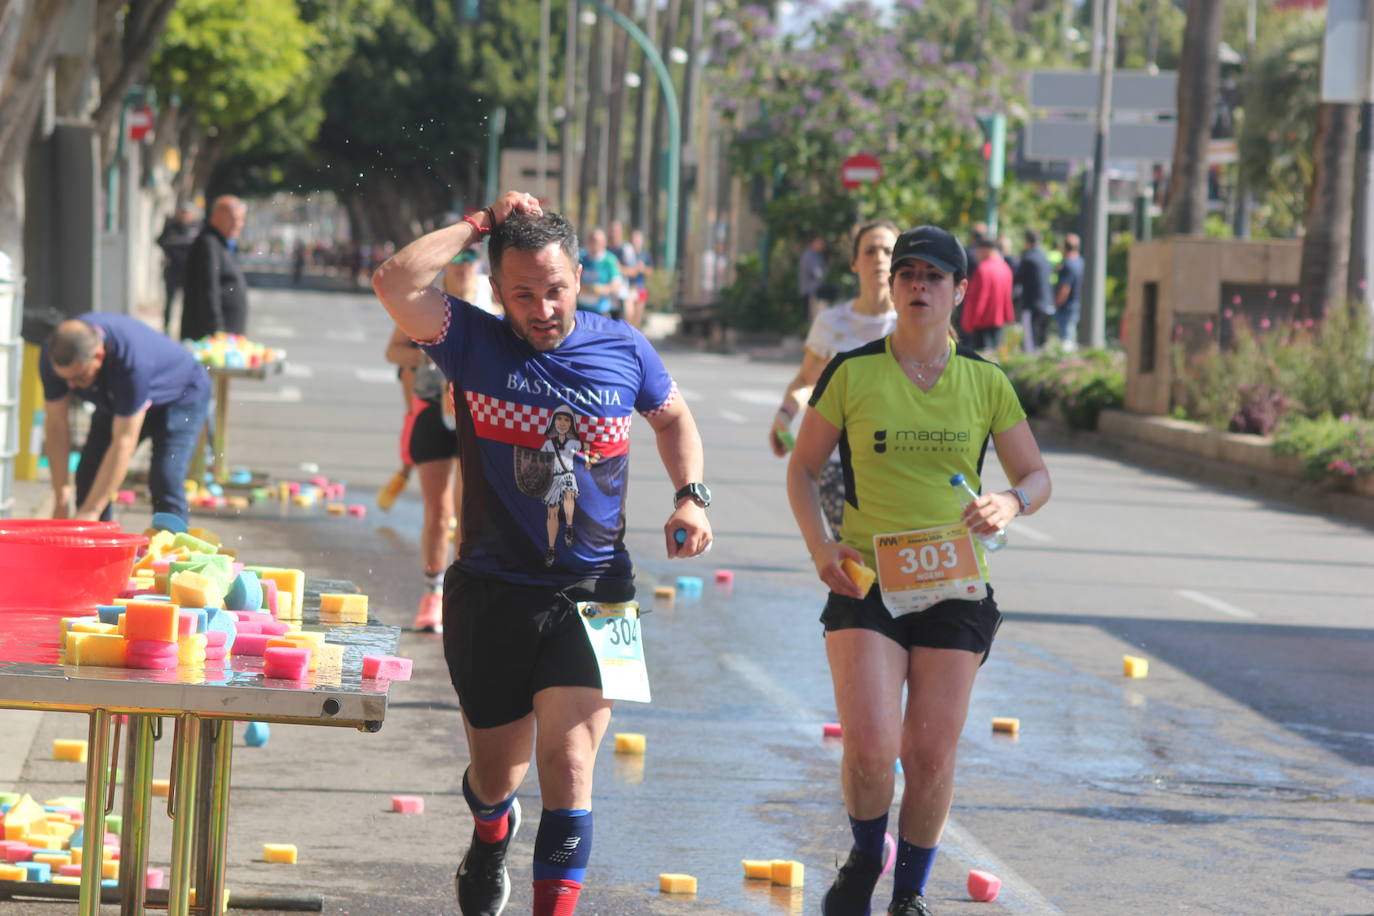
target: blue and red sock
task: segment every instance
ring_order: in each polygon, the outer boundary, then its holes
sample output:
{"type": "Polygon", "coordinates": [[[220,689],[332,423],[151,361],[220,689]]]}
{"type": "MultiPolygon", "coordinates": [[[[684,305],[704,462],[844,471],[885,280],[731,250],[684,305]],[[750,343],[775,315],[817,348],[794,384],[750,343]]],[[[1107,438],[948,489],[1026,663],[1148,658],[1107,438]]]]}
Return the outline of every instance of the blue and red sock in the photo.
{"type": "Polygon", "coordinates": [[[493,805],[487,805],[476,796],[470,785],[467,772],[465,771],[462,784],[464,797],[475,819],[475,829],[480,840],[486,843],[495,843],[505,839],[509,828],[509,820],[507,816],[516,798],[515,794],[493,805]]]}
{"type": "Polygon", "coordinates": [[[593,815],[588,809],[543,809],[535,841],[533,871],[534,904],[531,916],[571,916],[575,911],[589,859],[593,833],[593,815]]]}

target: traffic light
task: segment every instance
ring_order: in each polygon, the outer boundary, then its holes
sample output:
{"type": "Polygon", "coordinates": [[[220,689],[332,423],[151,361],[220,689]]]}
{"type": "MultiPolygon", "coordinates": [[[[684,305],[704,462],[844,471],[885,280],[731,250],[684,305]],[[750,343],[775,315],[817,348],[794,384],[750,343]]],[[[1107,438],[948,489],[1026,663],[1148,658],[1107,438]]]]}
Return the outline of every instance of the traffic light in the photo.
{"type": "Polygon", "coordinates": [[[987,165],[987,183],[989,188],[1000,188],[1003,184],[1005,167],[1006,123],[1005,114],[998,114],[977,117],[984,136],[983,157],[987,165]]]}

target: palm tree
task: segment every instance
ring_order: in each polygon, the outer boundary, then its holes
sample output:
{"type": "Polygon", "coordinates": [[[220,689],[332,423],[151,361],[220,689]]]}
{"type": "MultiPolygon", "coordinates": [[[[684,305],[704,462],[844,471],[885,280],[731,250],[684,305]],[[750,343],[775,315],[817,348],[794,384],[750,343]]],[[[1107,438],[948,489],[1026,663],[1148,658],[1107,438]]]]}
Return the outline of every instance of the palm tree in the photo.
{"type": "Polygon", "coordinates": [[[1358,106],[1354,104],[1322,103],[1318,112],[1318,126],[1314,146],[1314,175],[1308,202],[1308,214],[1303,242],[1300,281],[1301,302],[1298,311],[1306,317],[1319,318],[1333,305],[1341,301],[1345,295],[1350,252],[1356,130],[1358,125],[1358,106]]]}
{"type": "Polygon", "coordinates": [[[1188,0],[1185,30],[1177,84],[1177,124],[1166,215],[1166,233],[1191,236],[1202,233],[1205,221],[1207,198],[1207,147],[1210,136],[1219,84],[1219,54],[1223,3],[1212,0],[1188,0]]]}

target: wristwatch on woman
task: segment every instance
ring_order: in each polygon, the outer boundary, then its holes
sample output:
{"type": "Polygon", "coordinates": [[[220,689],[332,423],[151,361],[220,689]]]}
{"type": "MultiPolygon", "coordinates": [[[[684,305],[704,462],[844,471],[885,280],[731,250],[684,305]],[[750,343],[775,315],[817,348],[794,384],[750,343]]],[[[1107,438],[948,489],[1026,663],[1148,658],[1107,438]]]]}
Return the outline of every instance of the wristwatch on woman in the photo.
{"type": "Polygon", "coordinates": [[[1022,514],[1029,510],[1031,506],[1031,500],[1024,490],[1018,487],[1013,487],[1009,491],[1014,494],[1018,500],[1020,508],[1018,514],[1022,514]]]}
{"type": "Polygon", "coordinates": [[[705,509],[711,505],[711,492],[704,483],[689,483],[675,493],[674,502],[675,507],[683,498],[692,498],[700,508],[705,509]]]}

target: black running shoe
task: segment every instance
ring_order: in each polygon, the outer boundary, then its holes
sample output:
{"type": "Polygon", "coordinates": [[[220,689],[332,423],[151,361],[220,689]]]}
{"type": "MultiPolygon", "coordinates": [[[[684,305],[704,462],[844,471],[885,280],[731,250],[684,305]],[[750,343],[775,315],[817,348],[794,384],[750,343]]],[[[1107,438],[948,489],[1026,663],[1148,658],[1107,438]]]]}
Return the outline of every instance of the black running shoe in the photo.
{"type": "Polygon", "coordinates": [[[573,527],[569,526],[565,528],[563,535],[565,545],[571,547],[574,542],[574,532],[573,527]]]}
{"type": "Polygon", "coordinates": [[[872,893],[882,871],[882,859],[871,857],[856,849],[851,849],[848,859],[840,868],[835,880],[823,898],[821,910],[823,916],[870,916],[872,893]]]}
{"type": "Polygon", "coordinates": [[[496,843],[487,843],[480,840],[474,829],[471,844],[455,876],[455,888],[460,912],[465,916],[500,916],[510,897],[510,883],[505,863],[507,850],[521,823],[520,805],[518,799],[513,802],[508,814],[508,830],[504,839],[496,843]]]}
{"type": "Polygon", "coordinates": [[[932,912],[927,905],[923,896],[913,892],[907,891],[895,893],[889,905],[888,912],[889,916],[933,916],[932,912]]]}
{"type": "Polygon", "coordinates": [[[547,567],[552,567],[556,559],[555,547],[549,547],[545,555],[544,564],[547,567]]]}

